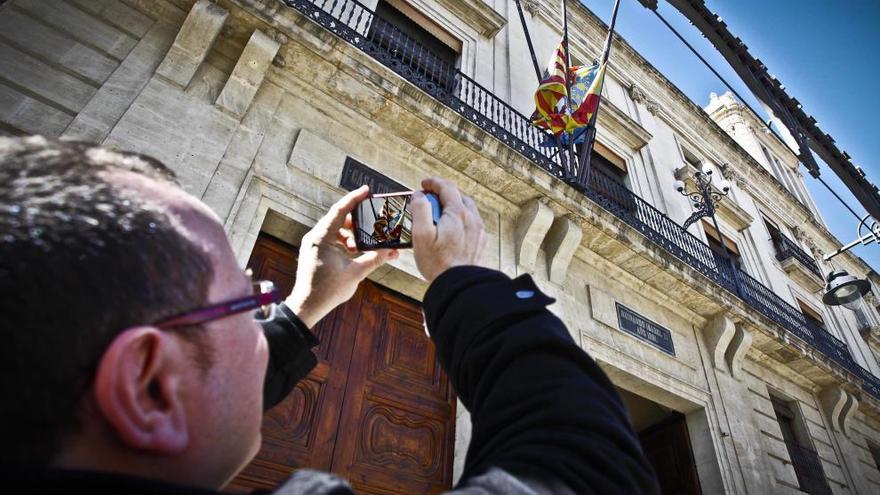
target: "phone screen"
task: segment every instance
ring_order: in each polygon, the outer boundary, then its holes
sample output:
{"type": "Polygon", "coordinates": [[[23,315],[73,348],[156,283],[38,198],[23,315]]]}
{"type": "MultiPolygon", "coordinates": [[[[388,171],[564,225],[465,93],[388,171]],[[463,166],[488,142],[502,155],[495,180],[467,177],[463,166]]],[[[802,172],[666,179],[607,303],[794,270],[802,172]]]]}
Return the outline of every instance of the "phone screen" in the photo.
{"type": "Polygon", "coordinates": [[[352,213],[353,227],[357,248],[362,251],[389,248],[412,248],[412,215],[410,207],[413,192],[406,192],[370,195],[358,205],[352,213]]]}

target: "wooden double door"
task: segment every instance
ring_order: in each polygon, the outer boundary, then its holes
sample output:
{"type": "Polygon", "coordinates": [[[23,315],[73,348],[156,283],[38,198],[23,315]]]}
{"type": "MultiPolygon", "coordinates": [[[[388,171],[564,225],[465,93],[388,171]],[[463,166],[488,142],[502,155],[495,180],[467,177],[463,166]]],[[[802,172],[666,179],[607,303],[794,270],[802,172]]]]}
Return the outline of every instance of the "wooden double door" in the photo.
{"type": "Polygon", "coordinates": [[[685,416],[674,412],[671,417],[658,424],[639,433],[640,440],[644,451],[649,461],[655,469],[661,489],[662,495],[698,495],[702,493],[691,447],[685,416]]]}
{"type": "MultiPolygon", "coordinates": [[[[230,489],[272,488],[297,468],[310,468],[333,472],[348,479],[358,493],[438,493],[451,487],[455,412],[455,398],[448,379],[435,356],[433,344],[425,334],[420,303],[366,280],[359,287],[354,297],[317,324],[313,331],[322,343],[315,351],[320,363],[285,399],[264,415],[262,447],[257,457],[230,485],[230,489]]],[[[293,286],[296,262],[296,248],[268,236],[260,236],[248,264],[257,279],[271,279],[287,295],[293,286]]]]}

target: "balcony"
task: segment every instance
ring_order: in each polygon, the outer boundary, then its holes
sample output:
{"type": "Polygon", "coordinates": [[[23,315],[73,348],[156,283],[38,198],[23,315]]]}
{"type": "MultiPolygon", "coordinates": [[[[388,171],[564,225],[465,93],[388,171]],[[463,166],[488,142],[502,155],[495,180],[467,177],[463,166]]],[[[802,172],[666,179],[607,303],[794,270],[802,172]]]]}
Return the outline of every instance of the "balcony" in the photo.
{"type": "MultiPolygon", "coordinates": [[[[445,62],[391,24],[379,18],[368,8],[356,0],[284,0],[287,5],[369,55],[406,80],[476,125],[556,178],[572,183],[559,158],[550,149],[540,147],[544,133],[530,125],[529,119],[468,76],[445,62]]],[[[594,169],[588,186],[581,190],[583,194],[640,233],[720,286],[741,299],[791,334],[863,381],[862,388],[880,402],[880,380],[854,362],[845,343],[823,329],[813,328],[798,310],[745,272],[718,261],[709,246],[614,179],[594,169]]]]}
{"type": "Polygon", "coordinates": [[[776,250],[776,258],[780,263],[782,267],[790,277],[803,287],[811,292],[817,292],[823,287],[823,280],[821,271],[815,260],[795,243],[779,232],[772,241],[776,250]]]}

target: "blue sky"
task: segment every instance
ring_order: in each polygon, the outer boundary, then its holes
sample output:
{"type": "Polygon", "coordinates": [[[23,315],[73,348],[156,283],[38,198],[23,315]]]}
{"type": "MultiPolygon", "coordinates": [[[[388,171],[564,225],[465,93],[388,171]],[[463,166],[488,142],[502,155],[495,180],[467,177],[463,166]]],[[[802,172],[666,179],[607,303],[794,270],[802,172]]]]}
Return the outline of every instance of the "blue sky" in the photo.
{"type": "MultiPolygon", "coordinates": [[[[880,0],[706,0],[707,8],[721,16],[732,33],[743,40],[753,55],[762,60],[768,68],[786,87],[787,92],[801,102],[806,112],[816,118],[821,129],[834,137],[839,148],[848,152],[855,163],[863,168],[872,182],[880,185],[880,106],[877,89],[880,82],[880,0]]],[[[693,100],[702,106],[707,105],[710,92],[722,93],[727,89],[656,17],[636,0],[622,0],[616,30],[638,51],[693,100]]],[[[661,14],[757,109],[761,107],[710,43],[680,14],[663,0],[659,0],[661,14]]],[[[857,220],[821,184],[802,169],[809,189],[831,231],[845,244],[855,239],[857,220]]],[[[863,209],[833,173],[823,165],[822,176],[859,214],[863,209]]],[[[855,248],[855,253],[880,271],[880,246],[874,244],[855,248]]],[[[583,0],[585,4],[607,23],[613,6],[613,0],[583,0]]]]}

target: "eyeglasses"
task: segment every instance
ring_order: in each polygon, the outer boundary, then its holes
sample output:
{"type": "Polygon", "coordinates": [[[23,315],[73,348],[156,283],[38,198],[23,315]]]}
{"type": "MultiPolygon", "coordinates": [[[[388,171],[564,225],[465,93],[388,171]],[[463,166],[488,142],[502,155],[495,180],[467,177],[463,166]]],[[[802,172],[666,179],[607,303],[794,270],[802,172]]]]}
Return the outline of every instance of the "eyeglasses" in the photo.
{"type": "Polygon", "coordinates": [[[182,313],[159,321],[154,325],[161,329],[166,329],[201,324],[229,316],[256,309],[255,319],[259,320],[268,320],[273,314],[276,305],[281,302],[281,296],[271,281],[253,282],[254,291],[253,295],[222,302],[182,313]]]}

